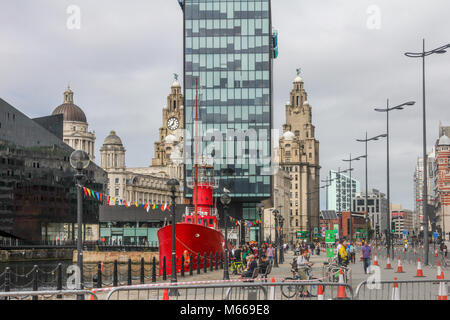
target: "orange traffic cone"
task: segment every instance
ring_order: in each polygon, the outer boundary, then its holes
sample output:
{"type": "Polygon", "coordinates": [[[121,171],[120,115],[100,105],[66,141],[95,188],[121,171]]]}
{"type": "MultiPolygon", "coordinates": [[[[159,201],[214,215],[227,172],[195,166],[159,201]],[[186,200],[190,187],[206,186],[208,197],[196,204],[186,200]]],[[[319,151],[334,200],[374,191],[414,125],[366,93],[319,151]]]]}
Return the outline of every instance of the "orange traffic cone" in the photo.
{"type": "Polygon", "coordinates": [[[163,295],[163,300],[169,300],[168,289],[165,289],[163,295]]]}
{"type": "MultiPolygon", "coordinates": [[[[338,296],[337,298],[338,300],[343,299],[348,299],[348,297],[346,295],[345,286],[340,285],[338,291],[338,296]]],[[[340,269],[339,282],[340,284],[344,284],[343,273],[342,268],[340,269]]]]}
{"type": "Polygon", "coordinates": [[[321,285],[319,285],[318,290],[318,300],[322,300],[324,299],[323,294],[323,286],[321,285]]]}
{"type": "Polygon", "coordinates": [[[438,257],[438,251],[439,250],[435,249],[435,257],[438,257]]]}
{"type": "Polygon", "coordinates": [[[401,262],[401,259],[399,255],[398,260],[398,267],[396,273],[404,273],[401,262]]]}
{"type": "MultiPolygon", "coordinates": [[[[269,299],[271,300],[275,300],[275,286],[271,286],[270,288],[269,299]]],[[[275,283],[276,282],[274,277],[272,277],[272,283],[275,283]]]]}
{"type": "Polygon", "coordinates": [[[437,274],[436,279],[443,279],[443,270],[442,272],[440,261],[438,261],[437,268],[437,274]]]}
{"type": "MultiPolygon", "coordinates": [[[[399,287],[397,282],[394,282],[393,285],[392,296],[391,300],[400,300],[400,292],[399,287]]],[[[399,280],[396,278],[394,278],[394,281],[399,280]]]]}
{"type": "Polygon", "coordinates": [[[391,263],[390,261],[390,257],[388,253],[387,258],[387,260],[385,269],[392,269],[391,263]]]}
{"type": "Polygon", "coordinates": [[[96,294],[95,290],[92,290],[92,293],[94,293],[90,295],[90,300],[96,300],[94,297],[95,292],[96,294]]]}
{"type": "Polygon", "coordinates": [[[416,276],[414,277],[424,277],[422,268],[421,263],[421,261],[419,257],[418,259],[418,263],[416,276]]]}
{"type": "Polygon", "coordinates": [[[379,266],[377,256],[377,255],[375,252],[374,261],[373,265],[375,266],[379,266]]]}
{"type": "Polygon", "coordinates": [[[440,282],[438,292],[438,300],[447,300],[448,293],[447,292],[447,287],[445,282],[440,282]]]}

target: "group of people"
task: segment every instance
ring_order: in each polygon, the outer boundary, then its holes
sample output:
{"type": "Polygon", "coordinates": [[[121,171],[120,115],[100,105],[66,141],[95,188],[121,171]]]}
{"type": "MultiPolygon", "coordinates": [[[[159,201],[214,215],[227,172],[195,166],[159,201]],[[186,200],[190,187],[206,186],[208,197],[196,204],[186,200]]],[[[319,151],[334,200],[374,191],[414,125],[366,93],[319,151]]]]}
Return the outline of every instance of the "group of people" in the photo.
{"type": "Polygon", "coordinates": [[[242,248],[234,246],[233,247],[230,253],[230,257],[232,261],[236,262],[240,262],[240,261],[244,264],[245,268],[240,278],[251,278],[256,268],[259,268],[259,273],[265,273],[268,266],[272,263],[273,259],[274,249],[272,244],[263,244],[259,249],[256,243],[248,243],[242,246],[242,248]],[[257,261],[259,258],[259,264],[257,261]]]}

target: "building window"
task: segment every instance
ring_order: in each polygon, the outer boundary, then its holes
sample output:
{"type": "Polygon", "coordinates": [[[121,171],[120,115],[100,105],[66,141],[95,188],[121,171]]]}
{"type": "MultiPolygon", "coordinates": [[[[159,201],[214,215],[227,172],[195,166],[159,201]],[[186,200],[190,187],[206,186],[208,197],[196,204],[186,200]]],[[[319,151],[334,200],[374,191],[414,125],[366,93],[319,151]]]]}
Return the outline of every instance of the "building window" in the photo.
{"type": "Polygon", "coordinates": [[[119,189],[116,188],[115,191],[115,196],[119,196],[119,189]]]}
{"type": "Polygon", "coordinates": [[[115,183],[118,184],[119,182],[119,178],[115,178],[115,183]]]}

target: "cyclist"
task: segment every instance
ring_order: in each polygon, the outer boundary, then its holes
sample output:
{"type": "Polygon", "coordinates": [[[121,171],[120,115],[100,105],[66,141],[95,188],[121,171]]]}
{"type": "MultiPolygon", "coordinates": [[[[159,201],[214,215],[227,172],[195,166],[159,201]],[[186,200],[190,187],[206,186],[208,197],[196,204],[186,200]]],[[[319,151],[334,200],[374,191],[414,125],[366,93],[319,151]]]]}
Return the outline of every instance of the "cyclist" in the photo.
{"type": "MultiPolygon", "coordinates": [[[[307,272],[311,268],[313,264],[309,262],[307,258],[308,252],[306,249],[301,249],[300,254],[297,259],[297,273],[298,273],[301,280],[309,280],[307,272]]],[[[301,290],[300,296],[303,297],[310,297],[314,296],[310,294],[305,287],[306,286],[301,286],[300,292],[301,290]]]]}

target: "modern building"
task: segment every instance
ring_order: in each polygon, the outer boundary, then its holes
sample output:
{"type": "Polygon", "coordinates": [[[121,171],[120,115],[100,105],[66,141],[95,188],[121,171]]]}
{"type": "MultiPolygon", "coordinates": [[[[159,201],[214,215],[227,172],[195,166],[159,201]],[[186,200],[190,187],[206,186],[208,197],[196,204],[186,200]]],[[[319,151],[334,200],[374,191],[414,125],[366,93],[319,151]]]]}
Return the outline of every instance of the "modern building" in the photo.
{"type": "MultiPolygon", "coordinates": [[[[230,194],[232,198],[230,215],[238,219],[258,220],[256,204],[263,200],[271,197],[272,185],[271,173],[272,81],[272,64],[274,53],[270,0],[253,1],[243,0],[185,0],[180,2],[183,9],[184,63],[184,114],[185,128],[189,136],[184,139],[185,180],[192,179],[195,163],[200,164],[213,158],[215,175],[221,178],[221,186],[214,195],[219,197],[223,192],[223,186],[232,180],[233,186],[230,194]],[[231,177],[222,175],[224,169],[232,169],[235,174],[231,177]],[[203,140],[195,139],[196,134],[203,140]],[[196,124],[197,118],[202,124],[196,124]]],[[[185,196],[192,199],[192,190],[185,187],[185,196]]]]}
{"type": "Polygon", "coordinates": [[[394,235],[398,238],[402,238],[405,234],[411,236],[415,234],[413,222],[413,213],[411,210],[403,209],[401,205],[392,204],[391,209],[392,213],[391,220],[394,226],[394,235]]]}
{"type": "Polygon", "coordinates": [[[311,236],[314,229],[319,227],[320,191],[319,141],[315,137],[315,127],[312,123],[312,108],[308,101],[307,94],[304,88],[304,82],[298,73],[293,83],[293,88],[290,94],[290,98],[285,108],[286,116],[286,122],[283,126],[283,134],[279,141],[279,164],[282,169],[288,172],[291,178],[289,217],[289,226],[291,237],[299,231],[308,231],[311,236]]]}
{"type": "MultiPolygon", "coordinates": [[[[385,194],[376,189],[371,189],[367,195],[367,207],[369,215],[370,223],[372,230],[379,230],[379,232],[384,233],[387,228],[387,217],[389,208],[387,200],[385,194]]],[[[364,191],[355,195],[353,202],[353,209],[358,212],[366,212],[366,195],[364,191]]]]}
{"type": "Polygon", "coordinates": [[[64,99],[63,103],[53,110],[52,115],[63,114],[63,141],[75,150],[82,150],[89,154],[91,160],[95,162],[95,132],[90,132],[88,126],[86,115],[80,107],[74,104],[73,93],[69,86],[64,93],[64,99]]]}
{"type": "Polygon", "coordinates": [[[350,177],[344,174],[339,171],[330,170],[329,175],[330,182],[328,187],[326,188],[327,198],[327,210],[334,210],[337,212],[349,211],[351,203],[352,203],[351,199],[355,198],[357,194],[361,193],[360,185],[359,181],[353,178],[351,180],[352,189],[351,196],[349,192],[350,188],[350,177]]]}
{"type": "MultiPolygon", "coordinates": [[[[450,138],[444,134],[437,140],[435,147],[436,151],[435,168],[435,191],[437,195],[435,207],[436,207],[436,218],[438,230],[444,239],[450,239],[450,138]]],[[[443,134],[444,130],[442,130],[443,134]]]]}
{"type": "MultiPolygon", "coordinates": [[[[75,240],[77,235],[77,192],[74,181],[75,170],[71,166],[69,160],[73,149],[63,141],[63,119],[67,117],[66,113],[35,119],[31,119],[0,98],[0,237],[21,239],[29,241],[64,240],[75,240]]],[[[99,235],[99,201],[89,198],[83,198],[83,232],[85,240],[97,240],[99,235]]],[[[86,177],[84,185],[98,192],[103,192],[106,182],[106,173],[91,161],[85,173],[86,177]]]]}

